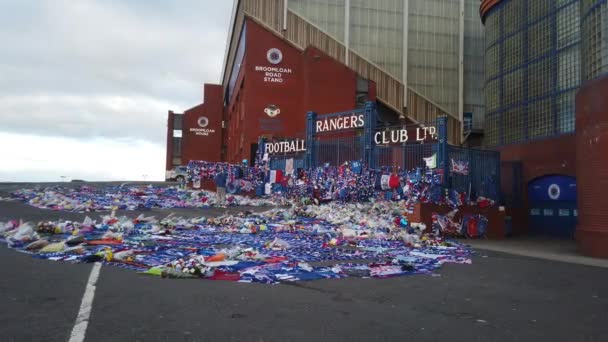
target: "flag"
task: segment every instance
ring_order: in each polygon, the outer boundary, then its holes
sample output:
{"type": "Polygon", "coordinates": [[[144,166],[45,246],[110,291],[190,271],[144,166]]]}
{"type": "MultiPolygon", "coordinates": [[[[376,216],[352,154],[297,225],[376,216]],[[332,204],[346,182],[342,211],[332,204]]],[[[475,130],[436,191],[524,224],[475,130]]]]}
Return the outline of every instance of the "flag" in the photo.
{"type": "Polygon", "coordinates": [[[269,183],[274,184],[272,183],[276,183],[277,179],[277,171],[275,170],[271,170],[270,173],[269,179],[269,183]]]}
{"type": "Polygon", "coordinates": [[[290,158],[286,160],[285,169],[286,175],[293,175],[294,169],[294,159],[292,158],[290,158]]]}
{"type": "Polygon", "coordinates": [[[437,168],[436,167],[436,154],[431,155],[433,156],[427,158],[423,158],[425,162],[427,167],[431,169],[437,168]]]}
{"type": "Polygon", "coordinates": [[[469,165],[468,161],[456,161],[453,159],[451,159],[451,172],[455,174],[466,175],[470,174],[469,173],[469,165]]]}

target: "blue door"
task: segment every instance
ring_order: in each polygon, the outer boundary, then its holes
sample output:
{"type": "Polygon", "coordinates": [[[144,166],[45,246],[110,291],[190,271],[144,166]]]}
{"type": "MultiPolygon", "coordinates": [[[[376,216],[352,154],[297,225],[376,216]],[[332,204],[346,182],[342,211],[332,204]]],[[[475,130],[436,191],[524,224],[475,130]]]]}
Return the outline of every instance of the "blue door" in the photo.
{"type": "Polygon", "coordinates": [[[573,237],[575,231],[578,214],[576,200],[576,181],[574,177],[555,175],[539,177],[528,184],[529,220],[529,229],[533,232],[556,236],[569,237],[573,237]]]}

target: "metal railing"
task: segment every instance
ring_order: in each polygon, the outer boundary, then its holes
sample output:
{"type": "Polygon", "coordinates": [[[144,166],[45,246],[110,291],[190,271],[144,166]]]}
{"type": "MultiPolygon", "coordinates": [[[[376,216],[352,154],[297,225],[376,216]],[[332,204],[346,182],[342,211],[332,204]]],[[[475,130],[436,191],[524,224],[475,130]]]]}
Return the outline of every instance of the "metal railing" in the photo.
{"type": "MultiPolygon", "coordinates": [[[[374,104],[369,101],[364,109],[318,116],[313,112],[308,112],[306,138],[306,150],[295,154],[279,155],[272,155],[269,164],[270,169],[285,169],[287,160],[293,159],[294,169],[311,169],[328,164],[334,166],[353,161],[359,161],[373,169],[379,169],[383,167],[397,167],[403,170],[422,169],[432,164],[444,175],[443,180],[444,187],[467,193],[471,197],[481,196],[499,201],[501,196],[501,175],[500,152],[474,149],[448,145],[447,117],[439,117],[436,123],[376,128],[377,116],[374,104]],[[365,127],[355,129],[330,133],[324,132],[318,135],[316,128],[316,121],[354,113],[363,113],[365,120],[365,127]],[[452,164],[460,165],[460,168],[453,169],[452,164]]],[[[261,140],[259,144],[260,151],[264,151],[265,140],[261,140]]]]}

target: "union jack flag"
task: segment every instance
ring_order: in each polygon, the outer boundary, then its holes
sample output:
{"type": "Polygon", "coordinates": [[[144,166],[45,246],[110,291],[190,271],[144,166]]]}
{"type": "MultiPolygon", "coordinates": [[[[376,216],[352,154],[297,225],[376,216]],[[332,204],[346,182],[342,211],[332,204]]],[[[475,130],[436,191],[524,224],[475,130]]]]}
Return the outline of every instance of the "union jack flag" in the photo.
{"type": "Polygon", "coordinates": [[[468,161],[457,161],[453,159],[451,159],[451,172],[455,174],[466,175],[470,174],[469,173],[469,165],[468,161]]]}

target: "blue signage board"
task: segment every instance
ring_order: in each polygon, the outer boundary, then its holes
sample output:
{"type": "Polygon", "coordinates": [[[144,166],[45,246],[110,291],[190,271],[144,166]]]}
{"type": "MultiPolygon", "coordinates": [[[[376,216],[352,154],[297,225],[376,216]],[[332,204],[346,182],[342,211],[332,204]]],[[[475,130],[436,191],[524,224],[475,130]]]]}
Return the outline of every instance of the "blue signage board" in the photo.
{"type": "Polygon", "coordinates": [[[545,201],[576,201],[576,181],[574,177],[556,175],[552,176],[546,176],[535,180],[528,184],[528,197],[530,202],[545,201]]]}

